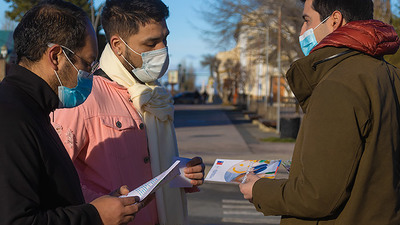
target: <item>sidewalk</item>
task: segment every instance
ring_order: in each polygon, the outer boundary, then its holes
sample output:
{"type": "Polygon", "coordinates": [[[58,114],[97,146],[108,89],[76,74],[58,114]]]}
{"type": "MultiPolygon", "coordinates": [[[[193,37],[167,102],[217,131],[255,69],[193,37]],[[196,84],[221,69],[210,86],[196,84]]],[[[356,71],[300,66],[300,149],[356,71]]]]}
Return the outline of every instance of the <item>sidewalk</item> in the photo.
{"type": "MultiPolygon", "coordinates": [[[[252,124],[251,120],[245,118],[244,114],[231,106],[211,105],[176,105],[176,119],[175,123],[179,149],[181,157],[188,157],[201,156],[207,167],[206,173],[217,158],[234,159],[279,159],[286,160],[291,159],[294,147],[294,143],[280,143],[262,142],[261,138],[278,137],[279,135],[274,132],[265,132],[259,129],[258,125],[252,124]]],[[[277,172],[285,178],[287,175],[286,170],[281,166],[277,172]]]]}

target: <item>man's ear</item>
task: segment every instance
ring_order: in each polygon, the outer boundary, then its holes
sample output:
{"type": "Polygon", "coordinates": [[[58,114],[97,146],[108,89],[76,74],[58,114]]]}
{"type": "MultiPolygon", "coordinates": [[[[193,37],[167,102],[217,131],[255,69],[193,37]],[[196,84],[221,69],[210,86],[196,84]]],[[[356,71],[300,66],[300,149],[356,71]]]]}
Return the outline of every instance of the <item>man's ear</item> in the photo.
{"type": "Polygon", "coordinates": [[[111,35],[110,41],[110,45],[115,55],[120,56],[125,48],[124,43],[123,43],[118,35],[113,35],[112,37],[111,35]]]}
{"type": "Polygon", "coordinates": [[[54,45],[50,47],[49,47],[45,54],[47,54],[47,56],[51,65],[52,69],[57,71],[60,63],[60,57],[63,53],[62,49],[60,45],[54,45]]]}
{"type": "Polygon", "coordinates": [[[341,12],[336,10],[332,13],[331,18],[332,16],[331,25],[333,31],[341,27],[346,24],[346,23],[341,12]]]}

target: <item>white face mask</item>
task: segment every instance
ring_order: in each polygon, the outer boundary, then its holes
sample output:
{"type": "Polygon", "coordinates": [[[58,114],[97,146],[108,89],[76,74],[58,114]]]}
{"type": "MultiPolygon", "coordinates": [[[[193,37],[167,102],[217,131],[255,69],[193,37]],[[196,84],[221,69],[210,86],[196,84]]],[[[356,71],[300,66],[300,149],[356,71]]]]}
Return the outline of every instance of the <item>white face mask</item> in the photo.
{"type": "Polygon", "coordinates": [[[141,68],[136,68],[130,63],[128,61],[123,55],[121,55],[126,62],[133,68],[132,71],[139,80],[145,83],[152,82],[162,77],[165,73],[168,68],[169,64],[169,60],[168,49],[167,47],[160,49],[146,52],[139,54],[134,50],[120,37],[121,41],[133,52],[138,55],[141,56],[143,63],[141,68]]]}

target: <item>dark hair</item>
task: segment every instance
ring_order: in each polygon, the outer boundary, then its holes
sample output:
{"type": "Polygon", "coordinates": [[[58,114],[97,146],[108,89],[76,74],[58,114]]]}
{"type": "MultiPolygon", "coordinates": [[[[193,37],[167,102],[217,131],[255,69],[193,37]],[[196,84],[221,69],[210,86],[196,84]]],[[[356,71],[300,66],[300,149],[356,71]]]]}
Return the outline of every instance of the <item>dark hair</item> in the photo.
{"type": "MultiPolygon", "coordinates": [[[[312,6],[314,10],[318,12],[320,16],[321,21],[329,16],[336,10],[342,13],[344,19],[348,22],[360,20],[366,20],[373,19],[373,14],[374,8],[372,0],[313,0],[312,6]]],[[[307,0],[301,0],[303,3],[307,0]]]]}
{"type": "Polygon", "coordinates": [[[51,0],[47,1],[42,1],[29,10],[23,17],[13,33],[14,42],[14,46],[17,56],[17,62],[24,61],[27,63],[35,62],[39,61],[47,49],[49,43],[59,44],[65,46],[74,51],[81,49],[85,44],[85,39],[87,34],[86,29],[90,22],[85,12],[80,8],[71,3],[60,0],[51,0]]]}
{"type": "Polygon", "coordinates": [[[169,16],[169,11],[167,6],[160,0],[107,0],[103,9],[101,16],[101,23],[106,35],[107,40],[109,41],[112,35],[117,34],[125,38],[129,36],[137,33],[140,25],[145,25],[153,21],[159,22],[165,19],[169,16]]]}

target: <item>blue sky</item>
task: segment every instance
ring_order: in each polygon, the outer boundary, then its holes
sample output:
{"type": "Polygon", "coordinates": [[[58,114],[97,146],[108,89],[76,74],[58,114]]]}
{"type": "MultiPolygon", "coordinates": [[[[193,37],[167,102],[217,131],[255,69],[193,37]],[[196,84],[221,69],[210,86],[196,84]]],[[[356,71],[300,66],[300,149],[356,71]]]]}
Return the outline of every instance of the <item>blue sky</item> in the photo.
{"type": "MultiPolygon", "coordinates": [[[[203,68],[200,63],[203,55],[210,54],[215,54],[221,50],[211,48],[213,47],[201,38],[201,29],[210,29],[207,23],[205,23],[198,11],[200,8],[204,8],[204,3],[207,1],[201,0],[163,0],[165,4],[169,7],[170,12],[170,16],[167,20],[167,23],[170,30],[170,34],[168,38],[168,43],[170,55],[170,69],[177,69],[179,62],[180,64],[184,60],[187,66],[193,65],[198,76],[197,75],[196,85],[201,85],[202,81],[208,79],[208,68],[203,68]]],[[[8,5],[4,0],[0,0],[0,26],[2,25],[5,17],[5,11],[8,9],[8,5]]],[[[95,6],[103,2],[104,1],[99,0],[95,0],[95,6]]]]}

